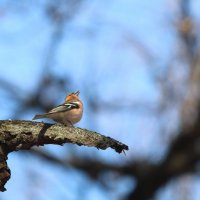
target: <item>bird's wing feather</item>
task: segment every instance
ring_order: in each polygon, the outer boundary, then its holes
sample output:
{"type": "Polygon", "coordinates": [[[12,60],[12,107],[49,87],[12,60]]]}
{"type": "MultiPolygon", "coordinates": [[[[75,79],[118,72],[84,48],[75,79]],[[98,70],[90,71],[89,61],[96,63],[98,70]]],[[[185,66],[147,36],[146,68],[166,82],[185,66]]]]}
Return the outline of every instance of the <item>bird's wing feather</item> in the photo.
{"type": "Polygon", "coordinates": [[[72,102],[68,103],[62,104],[54,108],[47,113],[51,114],[49,113],[63,112],[68,111],[75,108],[79,108],[79,104],[75,102],[72,102]]]}

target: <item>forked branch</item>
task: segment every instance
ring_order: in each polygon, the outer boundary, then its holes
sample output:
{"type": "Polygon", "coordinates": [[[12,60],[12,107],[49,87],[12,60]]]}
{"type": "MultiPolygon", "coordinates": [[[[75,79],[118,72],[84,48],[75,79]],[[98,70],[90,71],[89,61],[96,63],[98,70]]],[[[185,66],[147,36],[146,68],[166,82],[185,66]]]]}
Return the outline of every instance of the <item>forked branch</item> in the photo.
{"type": "Polygon", "coordinates": [[[67,127],[63,125],[42,123],[40,122],[25,121],[17,120],[9,121],[11,120],[2,120],[0,123],[0,191],[5,191],[4,185],[10,177],[10,171],[6,164],[7,157],[8,153],[15,151],[29,149],[33,146],[42,146],[46,144],[56,144],[61,145],[67,143],[69,143],[91,147],[96,147],[96,148],[104,150],[110,147],[119,153],[123,152],[128,149],[128,146],[122,143],[111,138],[89,130],[85,129],[71,127],[67,127]]]}

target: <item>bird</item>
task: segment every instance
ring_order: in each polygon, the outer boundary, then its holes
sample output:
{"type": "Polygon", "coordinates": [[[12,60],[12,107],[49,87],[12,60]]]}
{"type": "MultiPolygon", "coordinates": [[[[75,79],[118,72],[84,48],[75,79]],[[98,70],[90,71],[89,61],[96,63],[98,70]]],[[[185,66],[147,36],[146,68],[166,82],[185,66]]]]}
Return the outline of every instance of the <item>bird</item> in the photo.
{"type": "Polygon", "coordinates": [[[78,91],[76,92],[70,93],[70,94],[66,96],[64,103],[55,107],[48,112],[43,114],[38,114],[33,117],[33,120],[38,119],[44,118],[48,118],[53,120],[56,122],[63,124],[67,126],[72,126],[73,128],[73,125],[81,120],[83,112],[83,104],[79,97],[80,92],[78,91]]]}

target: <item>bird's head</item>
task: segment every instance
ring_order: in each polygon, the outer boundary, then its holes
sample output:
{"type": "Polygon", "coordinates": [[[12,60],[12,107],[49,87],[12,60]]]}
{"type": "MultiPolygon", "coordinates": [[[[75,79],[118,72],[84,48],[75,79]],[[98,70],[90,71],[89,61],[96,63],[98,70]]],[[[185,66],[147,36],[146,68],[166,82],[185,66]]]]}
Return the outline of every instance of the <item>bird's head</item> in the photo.
{"type": "Polygon", "coordinates": [[[79,97],[78,96],[80,92],[78,91],[76,92],[71,93],[65,98],[65,102],[69,102],[79,100],[79,97]]]}

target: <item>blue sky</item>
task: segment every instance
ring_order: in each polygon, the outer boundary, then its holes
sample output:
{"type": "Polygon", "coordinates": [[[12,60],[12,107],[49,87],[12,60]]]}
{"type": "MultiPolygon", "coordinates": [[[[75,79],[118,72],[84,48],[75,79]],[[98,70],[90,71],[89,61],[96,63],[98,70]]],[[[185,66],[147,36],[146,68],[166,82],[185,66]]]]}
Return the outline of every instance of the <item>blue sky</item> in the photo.
{"type": "MultiPolygon", "coordinates": [[[[166,120],[153,115],[140,106],[130,110],[126,109],[127,105],[143,105],[156,107],[160,99],[160,94],[158,86],[152,78],[151,73],[152,69],[157,74],[163,74],[166,62],[171,56],[174,50],[173,45],[176,41],[175,32],[173,28],[173,15],[176,10],[176,4],[171,1],[160,1],[156,0],[148,1],[130,0],[102,1],[96,0],[92,2],[85,1],[73,18],[63,27],[62,36],[56,47],[54,56],[49,61],[52,65],[49,70],[62,77],[70,77],[72,81],[72,91],[79,89],[85,105],[84,118],[77,126],[101,132],[115,138],[129,145],[130,149],[126,157],[117,154],[111,150],[99,151],[93,148],[79,147],[67,145],[63,148],[51,146],[44,148],[57,156],[64,155],[69,156],[71,148],[79,154],[98,158],[110,162],[128,162],[132,158],[149,157],[153,160],[159,160],[166,150],[167,143],[160,133],[160,127],[166,120]],[[97,91],[102,102],[111,102],[115,105],[123,105],[125,109],[113,112],[103,111],[91,114],[83,92],[86,86],[91,93],[97,91]]],[[[32,93],[37,87],[37,82],[40,77],[48,55],[49,46],[56,27],[47,19],[44,7],[47,1],[36,1],[28,2],[24,1],[12,3],[8,1],[1,1],[0,6],[0,76],[13,83],[22,90],[18,93],[25,91],[27,95],[32,93]]],[[[85,199],[94,199],[98,200],[109,199],[115,199],[126,192],[128,188],[134,186],[134,181],[126,179],[111,184],[115,192],[105,193],[99,185],[95,184],[82,173],[71,169],[67,171],[27,154],[14,153],[9,156],[9,165],[12,171],[12,177],[7,184],[8,192],[2,194],[3,200],[9,200],[14,194],[16,200],[31,199],[33,195],[37,194],[37,199],[78,199],[82,194],[85,199]],[[83,192],[80,187],[82,183],[88,190],[83,192]],[[29,176],[36,178],[30,181],[29,176]],[[80,190],[80,196],[75,192],[80,190]],[[40,186],[41,182],[46,184],[40,186]]],[[[0,101],[3,106],[0,119],[9,119],[16,104],[0,89],[0,101]]],[[[171,199],[173,195],[173,182],[168,187],[164,188],[157,194],[156,199],[163,200],[171,199]]],[[[200,185],[198,179],[194,181],[195,200],[200,197],[200,185]]],[[[63,90],[56,100],[60,104],[66,94],[63,90]]],[[[22,118],[30,120],[36,111],[22,116],[22,118]]],[[[196,7],[193,5],[196,14],[196,7]]]]}

